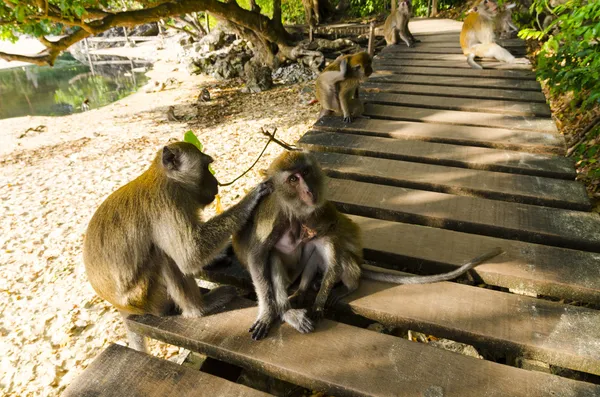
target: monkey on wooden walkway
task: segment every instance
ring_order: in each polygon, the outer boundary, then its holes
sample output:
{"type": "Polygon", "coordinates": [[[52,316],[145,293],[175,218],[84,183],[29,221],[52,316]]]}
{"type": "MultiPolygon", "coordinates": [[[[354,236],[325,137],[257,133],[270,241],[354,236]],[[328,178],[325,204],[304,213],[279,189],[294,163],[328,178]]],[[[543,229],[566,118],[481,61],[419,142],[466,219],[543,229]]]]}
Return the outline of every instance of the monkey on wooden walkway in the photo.
{"type": "Polygon", "coordinates": [[[412,4],[410,0],[399,0],[397,9],[386,18],[383,28],[384,36],[387,46],[398,44],[400,39],[405,42],[408,47],[413,47],[419,40],[415,39],[408,27],[408,25],[412,12],[412,4]]]}
{"type": "Polygon", "coordinates": [[[495,19],[498,13],[498,7],[495,1],[491,0],[481,0],[464,21],[460,36],[460,44],[468,63],[472,68],[479,69],[483,69],[482,66],[475,62],[475,57],[486,58],[484,57],[494,58],[502,62],[522,64],[531,64],[527,58],[516,58],[507,50],[495,43],[494,33],[495,19]]]}
{"type": "Polygon", "coordinates": [[[325,177],[321,168],[313,156],[305,152],[294,151],[281,154],[269,167],[267,174],[273,184],[273,193],[262,201],[254,212],[252,219],[233,239],[233,248],[240,261],[250,272],[258,300],[258,316],[250,331],[254,340],[264,338],[275,321],[279,318],[303,333],[312,331],[315,325],[305,309],[292,309],[287,292],[289,286],[302,274],[299,289],[291,298],[303,301],[303,295],[319,270],[324,274],[320,289],[313,307],[313,313],[316,318],[321,317],[327,302],[331,303],[357,289],[362,276],[378,280],[401,284],[431,283],[456,278],[480,263],[502,253],[497,249],[477,258],[451,272],[430,276],[417,276],[399,277],[395,275],[362,270],[362,245],[359,227],[346,216],[338,212],[334,205],[325,198],[325,177]],[[342,285],[334,289],[335,285],[341,281],[342,285]]]}
{"type": "MultiPolygon", "coordinates": [[[[212,260],[227,243],[231,235],[240,229],[249,219],[253,210],[262,198],[270,193],[271,185],[263,182],[229,210],[204,222],[200,218],[201,209],[213,202],[218,191],[218,182],[209,170],[209,165],[214,160],[190,143],[178,142],[167,145],[158,152],[150,167],[140,176],[111,194],[97,209],[88,226],[84,241],[83,254],[87,276],[96,293],[116,307],[124,317],[130,314],[152,314],[158,316],[179,313],[186,317],[202,316],[223,305],[236,296],[234,287],[217,287],[203,297],[193,275],[212,260]]],[[[145,339],[127,330],[130,346],[145,351],[145,339]]]]}

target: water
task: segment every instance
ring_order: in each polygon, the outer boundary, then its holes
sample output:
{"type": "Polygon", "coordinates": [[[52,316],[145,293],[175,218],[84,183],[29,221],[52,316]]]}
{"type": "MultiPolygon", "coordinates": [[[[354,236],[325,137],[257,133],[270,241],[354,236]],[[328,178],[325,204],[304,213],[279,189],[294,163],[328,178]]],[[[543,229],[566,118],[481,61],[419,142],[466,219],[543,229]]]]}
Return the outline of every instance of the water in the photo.
{"type": "Polygon", "coordinates": [[[34,65],[9,69],[0,70],[0,119],[30,115],[64,115],[82,111],[82,103],[87,97],[90,108],[97,108],[113,102],[130,94],[146,83],[147,79],[143,72],[150,65],[130,61],[126,59],[115,59],[95,64],[93,70],[68,55],[58,60],[54,67],[39,67],[34,65]]]}

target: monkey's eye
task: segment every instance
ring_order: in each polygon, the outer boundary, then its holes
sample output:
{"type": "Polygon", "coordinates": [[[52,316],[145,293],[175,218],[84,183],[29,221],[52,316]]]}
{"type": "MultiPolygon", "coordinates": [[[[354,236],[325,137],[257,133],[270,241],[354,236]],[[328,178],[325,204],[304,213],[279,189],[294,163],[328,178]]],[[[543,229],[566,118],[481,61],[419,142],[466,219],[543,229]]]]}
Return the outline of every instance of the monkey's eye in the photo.
{"type": "Polygon", "coordinates": [[[299,182],[297,181],[299,180],[297,176],[293,175],[292,175],[288,178],[288,182],[293,183],[299,182]]]}
{"type": "Polygon", "coordinates": [[[302,171],[302,175],[305,176],[307,176],[310,172],[310,170],[309,169],[305,169],[302,171]]]}

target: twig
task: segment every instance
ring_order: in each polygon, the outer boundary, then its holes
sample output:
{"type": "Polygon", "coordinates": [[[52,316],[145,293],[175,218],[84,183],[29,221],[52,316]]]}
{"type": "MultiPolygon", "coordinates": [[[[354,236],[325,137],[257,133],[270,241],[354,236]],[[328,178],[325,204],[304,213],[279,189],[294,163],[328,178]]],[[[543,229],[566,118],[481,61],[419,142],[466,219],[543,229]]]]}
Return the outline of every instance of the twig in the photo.
{"type": "Polygon", "coordinates": [[[230,182],[226,183],[219,183],[219,186],[228,186],[234,183],[248,173],[258,162],[265,152],[268,146],[272,142],[274,142],[288,150],[300,150],[286,143],[275,138],[275,134],[277,131],[276,127],[272,133],[270,133],[261,128],[261,133],[269,138],[263,149],[257,158],[251,166],[245,171],[240,175],[234,179],[230,182]]]}
{"type": "Polygon", "coordinates": [[[579,139],[572,145],[570,147],[567,152],[566,157],[570,157],[577,147],[578,146],[585,140],[588,134],[588,133],[592,131],[594,127],[600,123],[600,115],[594,118],[586,127],[582,132],[579,139]]]}

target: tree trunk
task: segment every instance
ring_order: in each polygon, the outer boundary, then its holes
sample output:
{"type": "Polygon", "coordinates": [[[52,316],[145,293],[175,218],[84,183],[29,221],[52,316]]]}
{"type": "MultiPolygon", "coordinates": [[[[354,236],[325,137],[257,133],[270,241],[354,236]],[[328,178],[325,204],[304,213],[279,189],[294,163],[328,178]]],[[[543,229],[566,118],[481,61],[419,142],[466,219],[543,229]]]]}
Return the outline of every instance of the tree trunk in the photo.
{"type": "Polygon", "coordinates": [[[333,13],[333,9],[331,5],[328,0],[302,0],[305,12],[305,16],[307,24],[315,26],[318,25],[322,22],[329,16],[333,13]]]}
{"type": "Polygon", "coordinates": [[[438,0],[432,0],[432,7],[430,17],[433,17],[437,16],[438,12],[438,0]]]}

